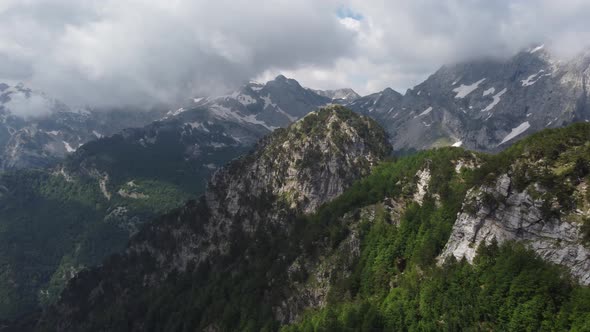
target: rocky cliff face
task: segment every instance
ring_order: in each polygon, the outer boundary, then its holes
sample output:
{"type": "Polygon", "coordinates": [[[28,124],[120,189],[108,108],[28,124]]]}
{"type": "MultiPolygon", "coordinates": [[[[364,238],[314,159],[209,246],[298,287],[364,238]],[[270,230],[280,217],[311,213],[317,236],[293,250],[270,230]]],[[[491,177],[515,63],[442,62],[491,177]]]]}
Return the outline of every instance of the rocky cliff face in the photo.
{"type": "MultiPolygon", "coordinates": [[[[158,263],[164,265],[157,271],[164,276],[171,270],[184,271],[189,263],[197,265],[208,259],[210,255],[224,255],[229,253],[233,231],[250,237],[257,231],[275,227],[289,229],[287,214],[293,215],[312,212],[319,206],[339,195],[357,179],[367,174],[371,167],[388,155],[388,149],[384,141],[386,136],[374,121],[354,115],[350,111],[337,107],[333,107],[310,114],[285,130],[278,130],[258,144],[254,153],[233,162],[213,175],[204,198],[208,212],[202,231],[197,234],[188,230],[170,229],[168,225],[153,225],[158,229],[157,233],[169,232],[178,247],[169,257],[161,256],[158,263]],[[158,228],[163,226],[168,230],[158,228]]],[[[149,243],[142,242],[131,245],[130,250],[140,254],[149,243]]],[[[189,222],[180,227],[191,227],[189,222]]]]}
{"type": "MultiPolygon", "coordinates": [[[[471,190],[466,197],[462,211],[458,216],[449,239],[440,257],[441,261],[452,255],[459,259],[466,258],[469,262],[473,262],[477,249],[482,243],[489,245],[494,241],[501,244],[507,241],[516,241],[523,242],[545,260],[567,267],[578,281],[585,285],[590,284],[590,249],[584,245],[583,220],[590,218],[590,211],[587,196],[588,186],[584,180],[576,186],[572,194],[579,199],[578,207],[563,211],[555,215],[550,215],[546,212],[547,200],[540,196],[548,190],[538,183],[532,184],[528,189],[522,190],[515,189],[514,180],[507,174],[502,174],[492,186],[484,186],[471,190]]],[[[559,204],[555,200],[552,204],[559,204]]]]}
{"type": "Polygon", "coordinates": [[[179,275],[200,270],[206,266],[209,270],[225,269],[230,262],[248,261],[259,242],[284,237],[294,229],[295,215],[314,211],[317,207],[339,195],[357,179],[367,174],[373,165],[387,156],[389,152],[385,134],[376,123],[335,105],[308,115],[287,129],[280,129],[259,143],[253,153],[235,161],[215,174],[204,197],[198,202],[194,202],[150,225],[133,238],[124,255],[113,257],[102,266],[80,274],[70,282],[59,303],[46,312],[40,323],[40,328],[63,330],[91,329],[102,325],[101,315],[115,307],[135,314],[114,323],[141,329],[143,323],[138,311],[137,300],[153,289],[165,286],[166,280],[173,280],[179,275]]]}
{"type": "Polygon", "coordinates": [[[588,247],[588,227],[590,220],[590,193],[588,186],[590,167],[589,132],[587,124],[579,124],[566,129],[576,135],[564,136],[565,131],[554,131],[537,135],[524,145],[519,145],[502,154],[512,156],[508,164],[491,170],[483,184],[474,187],[467,193],[449,239],[439,258],[439,262],[453,255],[458,259],[465,257],[469,262],[473,261],[480,244],[503,243],[508,241],[521,242],[547,261],[566,267],[574,278],[586,286],[590,283],[590,251],[588,247]]]}
{"type": "Polygon", "coordinates": [[[402,95],[390,89],[357,99],[347,106],[352,109],[375,118],[389,131],[394,150],[416,150],[453,145],[481,151],[499,151],[519,139],[545,128],[555,128],[575,122],[589,121],[588,90],[590,57],[587,52],[567,61],[558,60],[542,47],[536,47],[522,52],[507,60],[485,59],[444,66],[422,83],[402,95]]]}

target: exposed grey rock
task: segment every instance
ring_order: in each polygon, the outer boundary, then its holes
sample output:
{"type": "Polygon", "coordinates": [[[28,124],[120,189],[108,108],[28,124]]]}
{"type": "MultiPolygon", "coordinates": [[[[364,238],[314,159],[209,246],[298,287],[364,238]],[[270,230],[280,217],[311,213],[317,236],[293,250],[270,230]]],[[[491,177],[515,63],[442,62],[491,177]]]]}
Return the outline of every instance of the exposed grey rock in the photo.
{"type": "Polygon", "coordinates": [[[319,95],[332,99],[334,102],[341,103],[351,102],[361,97],[360,95],[356,93],[353,89],[347,88],[331,90],[311,90],[319,95]]]}
{"type": "MultiPolygon", "coordinates": [[[[250,236],[261,227],[272,225],[287,229],[284,218],[285,207],[291,208],[292,213],[308,213],[339,195],[355,180],[368,173],[370,168],[387,155],[387,149],[383,146],[374,146],[338,113],[326,110],[319,112],[323,120],[317,120],[318,114],[312,113],[307,118],[295,123],[287,130],[281,130],[261,141],[252,155],[236,161],[215,173],[210,181],[205,197],[210,214],[208,223],[204,225],[203,232],[189,236],[189,230],[174,229],[174,233],[180,234],[181,238],[175,241],[179,245],[186,241],[186,248],[176,253],[171,257],[162,257],[159,263],[170,266],[180,271],[185,270],[189,261],[198,264],[208,258],[210,254],[221,255],[228,253],[232,234],[228,230],[238,227],[246,236],[250,236]],[[253,199],[269,200],[269,210],[258,211],[250,204],[245,203],[253,199]],[[306,120],[313,122],[323,121],[312,126],[322,126],[322,130],[313,135],[307,133],[306,120]]],[[[368,127],[378,138],[381,130],[374,122],[364,120],[363,125],[368,127]]],[[[161,272],[165,275],[170,269],[162,268],[161,272]]],[[[146,250],[143,243],[138,250],[146,250]]],[[[136,251],[135,247],[131,246],[129,250],[136,251]]]]}
{"type": "MultiPolygon", "coordinates": [[[[302,255],[295,260],[288,269],[288,278],[285,282],[284,288],[291,288],[289,295],[278,305],[273,308],[275,320],[286,323],[296,321],[305,309],[324,307],[327,303],[328,292],[333,284],[334,277],[350,276],[354,265],[360,256],[361,246],[361,241],[358,226],[358,220],[351,214],[346,214],[341,221],[346,224],[349,230],[347,237],[333,250],[326,250],[323,255],[314,258],[302,255]],[[307,273],[311,275],[306,282],[298,281],[297,276],[303,273],[307,273]]],[[[365,207],[361,212],[361,218],[368,219],[374,216],[374,207],[365,207]]]]}
{"type": "Polygon", "coordinates": [[[590,53],[586,52],[567,62],[558,61],[542,48],[533,52],[534,49],[526,50],[507,60],[495,59],[481,59],[465,63],[444,66],[422,83],[402,95],[390,89],[360,98],[348,104],[351,109],[374,118],[385,127],[389,134],[395,150],[401,151],[426,149],[431,147],[457,145],[480,151],[497,151],[528,135],[543,129],[563,126],[576,121],[590,121],[590,109],[588,105],[588,92],[590,53]]]}
{"type": "Polygon", "coordinates": [[[414,194],[413,199],[415,201],[420,205],[422,205],[424,197],[428,191],[428,188],[431,177],[430,170],[427,166],[426,168],[419,170],[416,174],[417,181],[416,190],[414,194]]]}
{"type": "Polygon", "coordinates": [[[229,95],[194,99],[194,104],[184,107],[185,110],[195,109],[209,113],[211,118],[223,120],[245,125],[258,126],[265,134],[277,128],[286,126],[312,111],[331,102],[331,98],[325,97],[303,87],[295,80],[279,75],[275,79],[263,84],[250,82],[229,95]]]}
{"type": "MultiPolygon", "coordinates": [[[[520,192],[512,188],[512,181],[509,175],[504,174],[499,176],[494,186],[484,186],[470,190],[465,199],[462,211],[458,216],[449,239],[439,258],[440,262],[452,255],[459,259],[465,258],[471,263],[476,255],[476,251],[480,243],[491,244],[494,239],[500,244],[507,241],[521,241],[547,261],[565,266],[578,281],[585,285],[590,284],[590,250],[582,244],[583,240],[580,230],[580,223],[573,221],[579,218],[569,218],[573,213],[583,217],[590,217],[590,211],[576,211],[564,213],[558,218],[544,216],[541,210],[544,200],[533,198],[528,190],[520,192]]],[[[539,185],[535,185],[536,190],[543,190],[539,185]]]]}

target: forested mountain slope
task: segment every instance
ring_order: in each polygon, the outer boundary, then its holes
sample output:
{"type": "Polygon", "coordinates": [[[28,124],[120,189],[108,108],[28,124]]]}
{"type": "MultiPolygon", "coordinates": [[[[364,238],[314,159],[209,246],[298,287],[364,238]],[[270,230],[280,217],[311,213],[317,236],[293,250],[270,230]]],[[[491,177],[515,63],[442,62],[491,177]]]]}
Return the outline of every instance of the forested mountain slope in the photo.
{"type": "Polygon", "coordinates": [[[0,165],[4,143],[19,147],[6,155],[14,161],[0,177],[0,263],[3,268],[0,278],[0,319],[14,318],[52,302],[59,294],[66,281],[84,267],[96,265],[109,255],[123,250],[129,237],[137,232],[144,223],[201,195],[212,173],[221,166],[249,151],[258,140],[281,126],[285,126],[331,100],[302,87],[294,80],[280,76],[264,84],[249,83],[229,95],[194,99],[183,108],[160,115],[156,121],[133,128],[120,128],[126,124],[139,124],[142,116],[144,121],[154,116],[153,112],[130,111],[122,114],[111,112],[72,111],[65,105],[20,85],[16,88],[5,87],[0,99],[0,165]],[[25,119],[10,112],[17,98],[26,100],[43,97],[48,113],[25,119]],[[10,135],[2,136],[4,126],[10,135]],[[117,123],[111,126],[103,119],[117,123]],[[62,150],[51,150],[54,144],[62,150]],[[63,146],[67,143],[71,145],[67,151],[63,146]]]}
{"type": "MultiPolygon", "coordinates": [[[[48,310],[42,319],[42,325],[52,329],[99,329],[105,322],[102,314],[127,313],[109,323],[110,329],[121,329],[129,324],[138,329],[145,328],[148,318],[145,306],[151,306],[153,294],[187,277],[202,285],[202,305],[216,312],[219,307],[207,294],[213,292],[216,286],[206,287],[207,281],[220,282],[219,286],[231,281],[225,278],[232,275],[227,269],[254,269],[248,279],[256,284],[268,282],[257,268],[260,253],[279,254],[273,247],[282,243],[295,231],[293,220],[302,213],[314,211],[323,203],[339,195],[358,178],[369,173],[370,168],[389,154],[385,134],[376,123],[337,106],[310,114],[287,129],[279,129],[258,144],[254,152],[234,162],[214,175],[204,197],[151,224],[133,238],[124,255],[115,256],[99,268],[80,273],[63,294],[60,302],[48,310]]],[[[252,304],[247,307],[266,316],[273,307],[261,308],[252,304]]],[[[259,300],[277,295],[254,292],[253,296],[259,300]]],[[[204,323],[214,318],[204,315],[193,318],[204,323]]],[[[173,323],[162,320],[159,324],[173,323]]]]}
{"type": "Polygon", "coordinates": [[[35,328],[40,331],[113,330],[249,330],[419,330],[493,329],[497,330],[582,329],[589,325],[590,292],[586,286],[588,257],[590,154],[590,125],[578,124],[567,128],[543,131],[494,156],[452,148],[430,150],[394,161],[381,162],[370,174],[344,190],[388,154],[384,133],[374,124],[336,106],[308,116],[286,130],[279,130],[261,143],[255,152],[216,173],[204,197],[162,218],[135,236],[124,255],[115,255],[98,268],[83,272],[71,281],[58,303],[44,312],[35,328]]]}

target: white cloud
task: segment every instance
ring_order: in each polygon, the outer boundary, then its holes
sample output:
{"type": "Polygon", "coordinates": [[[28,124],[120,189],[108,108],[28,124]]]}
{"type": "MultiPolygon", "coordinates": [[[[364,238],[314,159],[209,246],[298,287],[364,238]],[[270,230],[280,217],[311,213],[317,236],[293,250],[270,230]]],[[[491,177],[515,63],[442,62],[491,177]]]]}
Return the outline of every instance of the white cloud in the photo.
{"type": "MultiPolygon", "coordinates": [[[[358,32],[355,43],[356,52],[354,56],[336,62],[330,67],[313,68],[310,72],[303,68],[291,73],[304,84],[319,88],[326,88],[332,85],[348,85],[363,93],[369,93],[391,87],[401,92],[419,83],[444,64],[463,61],[482,56],[491,57],[507,57],[535,43],[546,43],[551,52],[561,57],[574,56],[590,43],[590,2],[582,0],[565,0],[561,1],[539,0],[488,1],[484,0],[467,1],[457,0],[440,1],[434,0],[404,1],[400,0],[384,1],[350,0],[347,5],[363,17],[355,23],[354,30],[358,32]],[[318,70],[322,77],[334,76],[333,82],[317,77],[318,70]]],[[[347,18],[347,23],[355,21],[347,18]]]]}
{"type": "Polygon", "coordinates": [[[46,98],[42,96],[33,94],[28,97],[23,93],[20,92],[16,93],[12,93],[10,96],[10,101],[3,105],[10,110],[12,114],[22,117],[26,118],[28,117],[44,115],[49,113],[53,106],[52,102],[46,98]]]}
{"type": "Polygon", "coordinates": [[[360,20],[350,17],[345,17],[340,19],[340,23],[344,25],[347,29],[357,32],[360,30],[361,23],[360,20]]]}
{"type": "Polygon", "coordinates": [[[418,83],[443,64],[483,56],[504,57],[539,41],[562,56],[574,55],[590,38],[590,2],[582,0],[521,0],[501,1],[423,0],[413,1],[391,0],[303,0],[299,1],[275,0],[84,0],[0,0],[0,79],[27,81],[35,88],[68,102],[105,106],[125,104],[138,105],[173,101],[193,95],[220,91],[252,78],[269,78],[282,72],[313,88],[351,87],[364,94],[390,87],[402,92],[418,83]]]}
{"type": "Polygon", "coordinates": [[[3,4],[0,13],[0,24],[3,34],[0,50],[0,79],[25,80],[36,88],[71,102],[95,105],[144,104],[174,101],[194,94],[211,93],[239,84],[269,68],[297,68],[309,63],[329,66],[333,60],[352,51],[354,33],[343,26],[336,15],[337,2],[333,1],[272,1],[220,0],[216,1],[170,0],[92,0],[88,1],[66,0],[33,0],[3,4]],[[331,38],[316,38],[321,35],[331,38]]]}

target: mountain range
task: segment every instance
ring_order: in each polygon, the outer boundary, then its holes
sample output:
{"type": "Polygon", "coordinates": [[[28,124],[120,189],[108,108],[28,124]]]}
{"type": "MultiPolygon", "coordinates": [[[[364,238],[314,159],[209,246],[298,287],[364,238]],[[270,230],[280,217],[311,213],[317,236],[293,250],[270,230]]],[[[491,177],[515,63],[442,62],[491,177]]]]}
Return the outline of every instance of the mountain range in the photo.
{"type": "Polygon", "coordinates": [[[70,282],[55,305],[50,305],[33,325],[38,331],[151,330],[294,330],[352,329],[391,330],[411,328],[462,330],[478,327],[504,330],[548,327],[559,330],[586,326],[590,294],[585,286],[590,282],[590,249],[586,246],[590,202],[586,185],[590,174],[590,124],[580,124],[564,129],[541,132],[497,155],[487,155],[456,148],[433,149],[394,161],[385,161],[391,152],[386,133],[377,123],[339,106],[327,107],[306,116],[286,129],[278,129],[259,143],[253,152],[232,162],[214,174],[203,197],[155,220],[133,237],[123,253],[109,257],[101,266],[79,272],[70,282]]]}
{"type": "Polygon", "coordinates": [[[13,86],[0,82],[0,170],[30,168],[43,168],[53,166],[86,142],[114,134],[126,128],[143,126],[160,118],[164,113],[156,109],[140,112],[136,110],[122,109],[113,109],[102,111],[98,111],[86,108],[73,108],[60,101],[28,87],[21,83],[13,86]]]}
{"type": "MultiPolygon", "coordinates": [[[[479,319],[481,328],[507,329],[512,319],[519,324],[521,317],[501,317],[478,307],[489,318],[436,317],[443,311],[422,312],[393,325],[383,297],[407,289],[414,275],[420,295],[448,260],[450,275],[462,268],[479,281],[493,270],[468,270],[479,266],[478,253],[490,245],[494,261],[522,259],[533,261],[544,274],[530,283],[537,285],[549,280],[572,291],[560,303],[552,289],[518,298],[544,297],[554,308],[537,314],[551,317],[560,309],[564,318],[553,323],[571,327],[584,322],[572,301],[587,302],[582,286],[590,282],[588,251],[588,126],[580,123],[565,130],[544,130],[588,121],[587,82],[590,55],[584,54],[565,62],[554,59],[541,45],[506,59],[485,59],[444,66],[422,83],[402,94],[390,89],[362,97],[351,89],[313,90],[281,75],[266,83],[249,82],[228,95],[195,97],[173,110],[156,109],[149,111],[76,109],[21,85],[0,85],[0,228],[0,298],[0,320],[34,313],[17,321],[18,330],[120,330],[275,330],[280,327],[297,331],[328,322],[337,329],[365,324],[367,315],[377,317],[382,328],[407,329],[422,320],[432,329],[467,329],[479,319]],[[349,323],[325,316],[351,309],[357,319],[349,323]],[[23,114],[23,105],[36,105],[42,114],[23,114]],[[387,158],[407,154],[413,155],[393,162],[387,158]],[[522,143],[518,141],[538,131],[543,131],[522,143]],[[44,306],[41,317],[34,310],[44,306]]],[[[415,306],[418,300],[409,295],[396,305],[415,306]]],[[[514,305],[496,301],[493,311],[514,305]]],[[[514,276],[531,272],[519,269],[514,276]]],[[[502,287],[517,287],[507,281],[502,287]]]]}
{"type": "MultiPolygon", "coordinates": [[[[18,149],[6,150],[6,160],[20,160],[0,175],[0,219],[5,232],[1,232],[0,261],[6,271],[0,277],[0,318],[12,318],[55,300],[68,279],[81,269],[98,264],[105,257],[120,250],[145,222],[168,210],[182,205],[186,200],[198,197],[204,190],[209,177],[214,170],[250,150],[257,141],[277,128],[284,126],[330,101],[302,87],[296,81],[280,76],[264,85],[249,83],[232,95],[192,100],[188,106],[172,111],[158,113],[160,118],[142,127],[123,129],[109,136],[90,138],[76,134],[89,131],[103,117],[115,122],[127,118],[140,117],[142,113],[133,110],[126,113],[80,112],[50,109],[46,118],[22,119],[23,127],[9,138],[8,146],[26,137],[28,144],[17,144],[18,149]],[[51,146],[62,146],[74,145],[70,151],[49,150],[51,146]],[[91,140],[78,147],[83,138],[91,140]]],[[[12,129],[14,116],[10,116],[4,127],[12,129]]]]}
{"type": "Polygon", "coordinates": [[[130,110],[94,111],[90,109],[75,109],[21,85],[14,86],[0,85],[0,161],[3,169],[51,166],[86,142],[120,133],[127,128],[141,128],[145,131],[155,132],[157,127],[164,127],[186,137],[190,131],[206,132],[208,123],[220,124],[230,140],[222,144],[251,146],[259,139],[276,128],[283,127],[320,106],[332,103],[345,105],[354,111],[370,116],[383,125],[397,154],[418,150],[444,146],[460,146],[479,151],[499,151],[517,140],[542,129],[558,127],[577,122],[590,121],[587,86],[590,55],[586,52],[566,61],[554,57],[542,45],[523,51],[508,59],[480,59],[442,67],[420,84],[402,94],[388,88],[380,92],[361,97],[351,89],[327,90],[314,90],[302,87],[298,82],[280,75],[273,80],[263,84],[252,82],[227,95],[194,98],[178,109],[166,112],[159,110],[141,112],[130,110]],[[21,108],[25,105],[32,105],[45,110],[42,117],[21,117],[10,111],[11,105],[21,108]],[[182,125],[191,125],[189,132],[182,125]]]}
{"type": "Polygon", "coordinates": [[[407,91],[404,95],[389,89],[357,99],[348,105],[352,110],[371,116],[384,126],[390,135],[394,149],[398,151],[410,151],[451,145],[460,146],[479,151],[499,151],[517,140],[545,128],[554,128],[577,122],[590,121],[590,108],[588,104],[588,95],[590,52],[585,52],[567,61],[558,60],[541,45],[521,52],[508,59],[480,59],[464,63],[443,66],[422,83],[407,91]]]}

